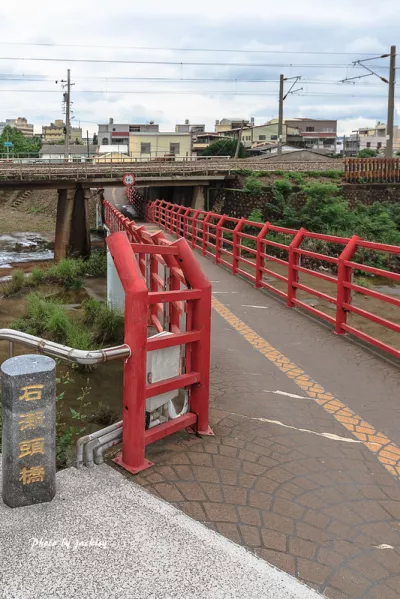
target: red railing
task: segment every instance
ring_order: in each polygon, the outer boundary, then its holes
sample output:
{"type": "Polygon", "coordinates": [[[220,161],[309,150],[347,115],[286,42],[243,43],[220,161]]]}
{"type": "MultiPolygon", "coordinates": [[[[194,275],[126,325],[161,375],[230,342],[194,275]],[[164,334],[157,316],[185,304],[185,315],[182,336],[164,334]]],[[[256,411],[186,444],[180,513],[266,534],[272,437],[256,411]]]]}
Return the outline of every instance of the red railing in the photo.
{"type": "Polygon", "coordinates": [[[145,459],[145,446],[179,430],[189,427],[201,434],[211,434],[208,421],[210,345],[211,285],[203,273],[188,243],[183,238],[172,243],[165,239],[161,231],[151,234],[143,227],[126,218],[105,200],[104,205],[105,223],[112,234],[107,237],[107,243],[125,293],[125,342],[131,349],[131,355],[124,365],[123,406],[123,441],[122,456],[114,460],[130,472],[137,473],[152,464],[145,459]],[[185,414],[147,429],[145,425],[146,399],[178,389],[187,389],[189,394],[189,411],[185,414]],[[180,375],[159,381],[152,381],[147,370],[147,353],[175,346],[181,346],[180,375]],[[164,336],[148,336],[152,329],[156,332],[170,332],[164,336]]]}
{"type": "Polygon", "coordinates": [[[400,333],[400,321],[389,320],[368,310],[353,303],[353,291],[382,302],[384,307],[393,306],[400,307],[399,298],[359,285],[357,277],[364,274],[400,282],[400,273],[361,263],[356,255],[362,253],[373,253],[396,258],[400,256],[400,247],[365,241],[356,236],[349,238],[313,233],[303,229],[298,230],[275,226],[271,222],[260,223],[180,206],[158,200],[149,204],[147,210],[147,220],[158,223],[169,233],[186,238],[193,248],[200,250],[203,254],[249,280],[258,288],[266,289],[285,299],[288,307],[298,307],[328,322],[339,335],[349,333],[400,359],[399,340],[392,345],[372,335],[365,323],[383,326],[385,330],[400,333]],[[316,297],[315,303],[322,304],[323,310],[309,304],[304,294],[316,297]]]}

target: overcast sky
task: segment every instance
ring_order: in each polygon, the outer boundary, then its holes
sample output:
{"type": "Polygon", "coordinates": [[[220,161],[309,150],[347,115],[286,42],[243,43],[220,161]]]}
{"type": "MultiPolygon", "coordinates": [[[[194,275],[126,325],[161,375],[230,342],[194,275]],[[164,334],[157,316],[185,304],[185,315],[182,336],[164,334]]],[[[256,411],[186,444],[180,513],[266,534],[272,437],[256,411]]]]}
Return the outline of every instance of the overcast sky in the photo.
{"type": "MultiPolygon", "coordinates": [[[[258,125],[278,114],[278,81],[280,72],[287,77],[302,76],[294,89],[303,89],[285,99],[284,112],[286,117],[303,117],[339,119],[339,133],[347,134],[360,125],[372,125],[387,118],[387,84],[373,76],[349,83],[338,83],[342,79],[368,73],[361,67],[353,67],[352,62],[389,52],[391,44],[400,46],[400,12],[397,0],[273,0],[254,0],[247,2],[232,0],[167,0],[102,2],[98,0],[70,0],[66,2],[21,0],[1,4],[2,33],[0,47],[0,120],[24,116],[41,132],[41,125],[62,117],[62,90],[55,80],[66,79],[67,68],[72,69],[74,121],[91,134],[97,130],[97,124],[113,117],[115,122],[158,122],[162,131],[173,130],[177,122],[205,123],[209,132],[214,130],[215,119],[227,117],[249,118],[253,116],[258,125]],[[78,62],[83,59],[129,62],[78,62]],[[128,61],[156,62],[165,64],[136,64],[128,61]],[[27,58],[45,58],[47,61],[32,61],[27,58]],[[21,45],[27,42],[46,45],[21,45]]],[[[388,76],[388,58],[366,62],[379,74],[388,76]]],[[[400,99],[396,104],[396,124],[399,119],[400,99]]],[[[286,81],[286,92],[292,82],[286,81]]]]}

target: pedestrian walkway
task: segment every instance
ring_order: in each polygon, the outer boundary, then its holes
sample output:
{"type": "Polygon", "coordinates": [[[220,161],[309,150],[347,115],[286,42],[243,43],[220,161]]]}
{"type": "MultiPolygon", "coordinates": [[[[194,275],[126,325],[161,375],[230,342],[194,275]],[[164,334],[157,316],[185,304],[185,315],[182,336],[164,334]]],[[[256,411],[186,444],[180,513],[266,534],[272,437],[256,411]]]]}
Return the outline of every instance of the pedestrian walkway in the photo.
{"type": "Polygon", "coordinates": [[[0,596],[4,599],[94,599],[173,599],[238,599],[244,597],[251,599],[316,599],[320,596],[291,577],[209,530],[126,479],[108,466],[104,465],[91,469],[77,470],[73,468],[57,473],[57,496],[52,502],[13,510],[0,502],[0,553],[2,561],[0,571],[0,596]]]}
{"type": "Polygon", "coordinates": [[[400,433],[399,374],[397,367],[348,340],[336,336],[321,324],[294,310],[290,310],[278,301],[196,253],[201,265],[213,285],[213,309],[211,380],[211,423],[216,437],[198,438],[182,433],[148,447],[147,456],[156,466],[135,477],[135,481],[200,521],[333,599],[393,599],[399,597],[400,579],[400,433]]]}

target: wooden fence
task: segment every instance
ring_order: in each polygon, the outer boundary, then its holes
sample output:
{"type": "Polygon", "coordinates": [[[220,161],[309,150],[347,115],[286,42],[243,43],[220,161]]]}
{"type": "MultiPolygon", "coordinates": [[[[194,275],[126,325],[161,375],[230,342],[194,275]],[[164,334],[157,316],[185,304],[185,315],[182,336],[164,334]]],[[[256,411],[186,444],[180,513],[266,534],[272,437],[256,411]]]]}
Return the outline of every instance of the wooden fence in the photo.
{"type": "Polygon", "coordinates": [[[400,182],[400,158],[350,158],[345,160],[345,171],[344,178],[347,183],[362,183],[366,182],[381,183],[396,183],[400,182]]]}

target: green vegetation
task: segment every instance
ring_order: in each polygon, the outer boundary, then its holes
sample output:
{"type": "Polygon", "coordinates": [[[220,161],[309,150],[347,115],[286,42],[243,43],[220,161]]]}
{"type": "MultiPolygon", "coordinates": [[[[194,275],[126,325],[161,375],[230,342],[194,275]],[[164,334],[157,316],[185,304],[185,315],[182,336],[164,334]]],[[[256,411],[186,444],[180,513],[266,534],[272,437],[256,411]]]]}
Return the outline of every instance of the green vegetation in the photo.
{"type": "Polygon", "coordinates": [[[377,157],[379,154],[380,153],[376,150],[369,148],[364,148],[366,149],[362,149],[357,155],[358,158],[364,158],[377,157]]]}
{"type": "Polygon", "coordinates": [[[0,136],[0,141],[1,153],[5,154],[6,150],[4,143],[8,141],[14,145],[9,150],[9,156],[11,157],[15,154],[20,154],[29,153],[37,155],[38,157],[41,146],[41,139],[37,137],[28,138],[24,137],[22,133],[16,127],[6,126],[0,136]]]}
{"type": "MultiPolygon", "coordinates": [[[[235,155],[237,144],[237,139],[227,138],[225,139],[220,139],[212,143],[204,149],[201,153],[202,156],[227,156],[234,157],[235,155]]],[[[240,142],[238,158],[242,158],[246,157],[246,151],[242,143],[240,142]]]]}
{"type": "Polygon", "coordinates": [[[16,270],[13,274],[11,280],[0,286],[0,295],[7,297],[13,296],[25,289],[37,287],[47,283],[60,285],[66,288],[78,289],[83,286],[83,277],[87,276],[98,277],[102,277],[106,275],[106,254],[102,251],[92,252],[92,254],[89,259],[85,260],[81,259],[65,259],[44,269],[34,268],[30,275],[25,276],[22,271],[16,270]]]}
{"type": "Polygon", "coordinates": [[[93,299],[87,300],[83,305],[83,317],[79,314],[74,314],[66,310],[59,301],[52,299],[47,299],[37,293],[32,293],[27,296],[27,305],[24,315],[11,324],[12,328],[37,336],[42,337],[75,348],[89,350],[112,342],[123,343],[124,320],[121,314],[93,299]]]}
{"type": "Polygon", "coordinates": [[[245,182],[245,184],[243,190],[248,192],[257,193],[263,191],[264,187],[263,183],[258,178],[253,175],[246,177],[245,182]]]}

